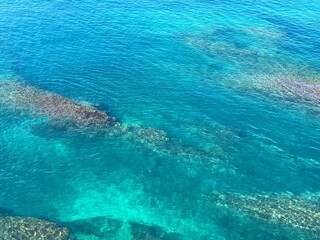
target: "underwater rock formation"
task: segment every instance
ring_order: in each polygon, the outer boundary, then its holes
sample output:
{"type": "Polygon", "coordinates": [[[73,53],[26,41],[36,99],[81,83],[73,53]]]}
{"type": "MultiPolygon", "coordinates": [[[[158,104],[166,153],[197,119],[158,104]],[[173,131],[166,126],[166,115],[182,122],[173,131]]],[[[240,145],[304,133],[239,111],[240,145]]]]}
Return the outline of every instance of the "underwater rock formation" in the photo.
{"type": "Polygon", "coordinates": [[[84,105],[55,93],[35,87],[19,81],[2,81],[0,84],[0,107],[9,111],[33,118],[40,118],[39,120],[33,128],[35,133],[46,137],[47,133],[57,130],[70,131],[72,136],[78,136],[78,133],[84,133],[84,136],[93,137],[118,138],[132,144],[139,149],[150,150],[159,154],[173,154],[181,159],[185,162],[194,162],[195,160],[200,163],[209,165],[215,168],[217,164],[217,160],[211,151],[184,144],[179,139],[169,138],[166,132],[158,129],[136,125],[130,125],[116,121],[113,117],[109,116],[104,112],[93,107],[87,104],[84,105]]]}
{"type": "Polygon", "coordinates": [[[64,227],[60,227],[55,223],[31,217],[2,216],[0,218],[0,239],[5,240],[75,240],[76,238],[70,233],[69,229],[64,227]]]}
{"type": "Polygon", "coordinates": [[[0,216],[8,216],[16,214],[15,213],[13,210],[1,207],[0,208],[0,216]]]}
{"type": "Polygon", "coordinates": [[[116,219],[113,219],[101,216],[87,219],[81,219],[63,223],[68,227],[76,234],[82,235],[85,238],[89,236],[94,236],[100,239],[114,239],[115,236],[117,236],[121,239],[125,239],[123,235],[133,240],[178,240],[183,238],[179,233],[168,233],[162,228],[158,226],[151,226],[135,222],[123,222],[116,219]]]}
{"type": "MultiPolygon", "coordinates": [[[[254,36],[255,37],[261,38],[258,40],[277,40],[286,37],[286,34],[278,28],[274,26],[264,26],[242,25],[238,26],[231,25],[227,26],[216,26],[209,32],[211,35],[218,36],[219,39],[221,35],[222,36],[228,37],[229,36],[240,35],[242,39],[244,37],[249,38],[249,40],[253,40],[254,36]]],[[[207,33],[203,33],[207,35],[209,34],[207,33]]]]}
{"type": "Polygon", "coordinates": [[[204,38],[198,37],[187,37],[185,40],[187,44],[193,47],[210,53],[221,54],[237,57],[240,56],[244,57],[253,56],[262,56],[265,55],[261,52],[260,52],[253,50],[245,49],[241,49],[236,47],[232,44],[228,43],[220,43],[208,40],[204,38]]]}
{"type": "Polygon", "coordinates": [[[244,195],[233,193],[215,193],[208,196],[209,201],[213,204],[221,205],[240,213],[243,213],[251,217],[270,224],[298,230],[316,239],[320,239],[320,206],[306,199],[289,195],[261,195],[257,194],[253,195],[244,195]]]}
{"type": "Polygon", "coordinates": [[[302,102],[308,102],[314,104],[320,104],[320,80],[309,80],[297,75],[283,74],[272,74],[248,75],[243,77],[243,83],[246,87],[250,88],[284,98],[302,102]]]}
{"type": "Polygon", "coordinates": [[[35,116],[42,117],[40,116],[48,117],[51,122],[60,121],[66,122],[70,124],[73,124],[77,127],[86,127],[90,126],[97,127],[105,127],[113,124],[114,118],[108,116],[105,112],[97,110],[94,107],[83,105],[54,93],[34,87],[18,81],[6,81],[0,83],[0,104],[10,107],[16,111],[23,111],[35,116]]]}
{"type": "Polygon", "coordinates": [[[182,239],[182,235],[178,233],[169,233],[167,232],[162,228],[158,226],[150,226],[134,222],[130,222],[131,233],[132,235],[132,239],[137,240],[177,240],[182,239]]]}
{"type": "Polygon", "coordinates": [[[253,35],[266,39],[275,39],[273,40],[284,38],[286,34],[277,29],[273,29],[262,27],[254,26],[250,26],[252,27],[240,27],[239,30],[249,34],[253,35]]]}

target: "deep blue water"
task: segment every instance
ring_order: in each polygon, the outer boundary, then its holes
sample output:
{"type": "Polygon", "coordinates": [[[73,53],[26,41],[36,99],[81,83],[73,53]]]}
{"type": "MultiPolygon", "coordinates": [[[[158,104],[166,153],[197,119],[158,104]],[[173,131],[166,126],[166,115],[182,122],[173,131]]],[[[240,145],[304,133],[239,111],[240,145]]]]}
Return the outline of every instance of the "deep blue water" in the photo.
{"type": "MultiPolygon", "coordinates": [[[[317,235],[291,225],[282,225],[246,214],[242,209],[230,209],[207,199],[209,194],[229,192],[246,196],[257,194],[299,197],[319,200],[312,203],[320,208],[320,86],[314,99],[302,99],[287,92],[272,81],[281,77],[320,84],[320,2],[310,0],[290,1],[210,1],[204,0],[170,1],[64,0],[0,0],[0,81],[18,80],[78,101],[91,103],[115,118],[123,125],[154,128],[166,132],[171,146],[154,147],[158,142],[141,144],[130,137],[121,138],[84,133],[63,131],[46,127],[45,120],[18,114],[14,109],[0,108],[0,207],[13,210],[16,214],[44,218],[70,226],[79,239],[133,239],[134,223],[146,229],[153,227],[150,236],[161,230],[173,234],[159,239],[282,239],[307,239],[319,239],[317,235]],[[106,219],[112,222],[120,222],[119,228],[111,231],[106,219]]],[[[319,218],[319,212],[315,212],[314,218],[319,218]]]]}

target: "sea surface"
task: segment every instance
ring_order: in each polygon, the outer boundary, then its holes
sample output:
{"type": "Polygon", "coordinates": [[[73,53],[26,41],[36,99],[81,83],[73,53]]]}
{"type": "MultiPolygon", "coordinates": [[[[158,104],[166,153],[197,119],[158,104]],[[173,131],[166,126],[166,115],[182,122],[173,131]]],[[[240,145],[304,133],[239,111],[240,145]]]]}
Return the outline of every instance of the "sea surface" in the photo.
{"type": "Polygon", "coordinates": [[[274,0],[127,0],[0,0],[0,82],[17,81],[63,96],[81,104],[92,106],[115,118],[126,132],[122,137],[85,131],[54,128],[46,117],[34,117],[22,113],[9,104],[0,108],[0,207],[19,216],[31,216],[56,222],[71,229],[78,239],[88,240],[105,239],[133,240],[152,239],[190,240],[261,239],[320,239],[320,2],[309,0],[278,1],[274,0]],[[141,134],[131,133],[130,128],[147,129],[141,134]]]}

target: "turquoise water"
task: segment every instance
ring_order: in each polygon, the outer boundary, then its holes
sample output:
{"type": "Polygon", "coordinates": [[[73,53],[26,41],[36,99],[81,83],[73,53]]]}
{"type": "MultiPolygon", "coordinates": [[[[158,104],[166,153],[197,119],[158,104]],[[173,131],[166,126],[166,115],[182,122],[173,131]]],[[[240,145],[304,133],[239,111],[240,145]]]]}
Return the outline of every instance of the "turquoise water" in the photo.
{"type": "Polygon", "coordinates": [[[215,202],[209,195],[229,192],[245,196],[274,194],[311,201],[316,206],[312,218],[319,219],[320,197],[320,88],[307,96],[305,91],[284,88],[277,79],[287,79],[320,84],[320,2],[308,0],[284,2],[266,0],[260,1],[200,1],[196,0],[178,1],[144,0],[140,1],[94,0],[77,1],[1,0],[0,7],[0,81],[17,80],[80,102],[90,103],[118,120],[122,126],[146,127],[165,132],[168,144],[161,144],[155,139],[144,141],[143,136],[128,133],[121,137],[104,135],[82,131],[66,131],[48,126],[46,118],[35,118],[22,114],[9,106],[0,108],[0,207],[12,210],[17,214],[48,219],[70,227],[79,239],[158,239],[233,239],[319,239],[320,230],[306,231],[292,224],[280,224],[265,216],[255,217],[253,212],[236,205],[215,202]]]}

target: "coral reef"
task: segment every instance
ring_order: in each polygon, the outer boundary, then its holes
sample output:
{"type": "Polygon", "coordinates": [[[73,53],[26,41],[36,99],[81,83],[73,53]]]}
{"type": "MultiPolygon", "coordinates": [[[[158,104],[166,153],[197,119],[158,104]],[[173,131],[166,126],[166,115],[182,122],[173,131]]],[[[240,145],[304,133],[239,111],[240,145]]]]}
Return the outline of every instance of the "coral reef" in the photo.
{"type": "Polygon", "coordinates": [[[7,81],[0,83],[0,91],[1,103],[11,107],[16,111],[25,111],[32,115],[48,117],[52,123],[62,122],[73,124],[78,127],[87,127],[91,126],[96,127],[104,127],[113,124],[114,118],[110,117],[104,112],[87,105],[83,105],[54,93],[34,87],[18,81],[7,81]]]}
{"type": "Polygon", "coordinates": [[[274,43],[275,40],[279,40],[284,38],[285,34],[278,30],[261,27],[251,27],[216,27],[211,31],[192,36],[188,36],[184,38],[186,44],[200,50],[205,53],[224,56],[235,60],[238,67],[249,65],[238,71],[232,76],[228,76],[228,82],[235,87],[239,86],[292,101],[309,104],[318,107],[320,102],[320,85],[319,72],[315,70],[296,59],[289,60],[280,55],[281,50],[274,43]],[[249,41],[253,41],[251,45],[245,44],[249,41]],[[256,38],[264,40],[258,42],[256,38]],[[244,43],[243,39],[248,39],[244,43]],[[267,53],[264,49],[269,49],[267,53]],[[241,56],[241,61],[238,60],[241,56]]]}
{"type": "Polygon", "coordinates": [[[34,132],[42,132],[46,133],[51,129],[59,129],[71,131],[82,132],[89,136],[94,136],[117,137],[130,142],[138,148],[147,148],[153,152],[161,154],[173,154],[180,157],[188,161],[192,158],[206,159],[205,163],[216,164],[216,160],[209,151],[182,144],[181,140],[175,139],[170,139],[164,131],[152,128],[135,125],[128,125],[117,121],[112,117],[88,104],[81,104],[72,100],[49,91],[34,87],[22,82],[16,81],[2,81],[0,84],[0,105],[9,110],[19,114],[27,114],[27,116],[44,118],[44,130],[35,130],[34,132]]]}
{"type": "Polygon", "coordinates": [[[295,229],[314,237],[320,236],[320,206],[304,198],[290,195],[262,195],[258,194],[244,195],[236,193],[214,193],[208,196],[208,198],[211,203],[217,204],[247,215],[254,218],[270,224],[274,224],[278,226],[295,229]]]}
{"type": "Polygon", "coordinates": [[[276,96],[306,103],[319,104],[320,102],[320,81],[317,79],[313,79],[303,78],[302,76],[294,74],[290,74],[290,70],[286,73],[270,74],[261,74],[255,75],[255,74],[244,76],[241,84],[249,88],[276,96]]]}
{"type": "Polygon", "coordinates": [[[193,35],[185,37],[184,39],[187,44],[193,47],[212,54],[217,54],[221,55],[235,58],[236,61],[238,57],[245,57],[243,58],[253,57],[253,59],[257,60],[257,57],[264,57],[270,55],[264,50],[268,47],[272,46],[272,42],[283,38],[284,34],[278,30],[264,27],[252,26],[215,26],[215,27],[197,35],[193,35]],[[252,42],[255,44],[247,44],[247,42],[252,42]],[[248,40],[244,43],[244,39],[248,40]],[[259,42],[259,48],[257,45],[259,42]]]}
{"type": "Polygon", "coordinates": [[[75,240],[76,238],[70,233],[69,229],[64,227],[60,227],[55,223],[35,218],[31,217],[2,216],[0,218],[0,239],[7,240],[68,240],[75,240]]]}

